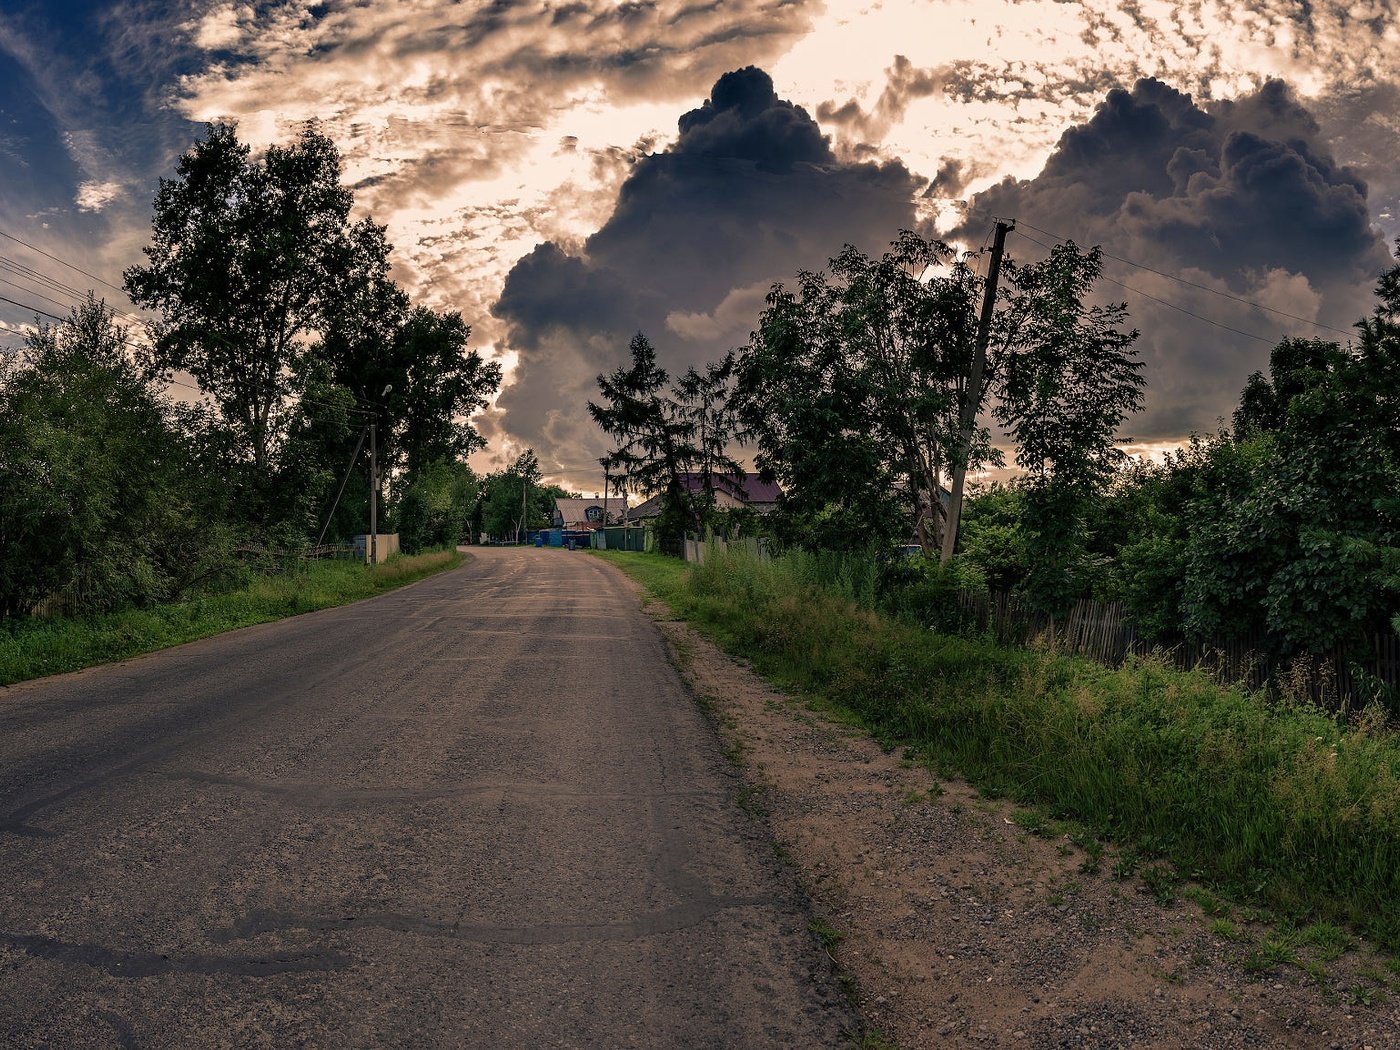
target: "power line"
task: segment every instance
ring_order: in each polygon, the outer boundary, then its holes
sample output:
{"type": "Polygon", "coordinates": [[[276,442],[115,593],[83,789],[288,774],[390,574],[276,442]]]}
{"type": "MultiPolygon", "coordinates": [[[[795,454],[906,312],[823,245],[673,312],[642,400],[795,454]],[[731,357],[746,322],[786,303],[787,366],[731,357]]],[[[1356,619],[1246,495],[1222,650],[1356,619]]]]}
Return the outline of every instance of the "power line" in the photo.
{"type": "MultiPolygon", "coordinates": [[[[131,301],[123,289],[84,269],[55,255],[49,253],[1,229],[0,236],[6,237],[35,251],[44,256],[87,276],[120,293],[131,301]]],[[[108,306],[112,313],[136,325],[142,325],[146,323],[144,319],[120,312],[108,306]]],[[[265,392],[282,393],[279,389],[265,384],[251,384],[254,389],[265,392]]],[[[333,409],[341,407],[302,396],[299,400],[333,409]]],[[[362,415],[374,415],[376,412],[357,406],[345,410],[350,412],[362,415]]],[[[232,342],[218,333],[208,333],[211,337],[229,347],[234,348],[232,342]]],[[[61,318],[42,310],[33,311],[60,323],[66,322],[67,318],[61,318]]],[[[76,290],[63,285],[51,278],[47,278],[82,299],[84,295],[76,290]]],[[[202,388],[171,379],[171,383],[204,392],[202,388]]],[[[0,301],[10,302],[14,305],[19,305],[25,309],[31,309],[6,298],[0,295],[0,301]]],[[[124,346],[136,346],[128,340],[123,339],[124,346]]],[[[384,406],[375,404],[374,408],[380,411],[385,411],[384,406]]],[[[57,301],[45,296],[41,296],[51,302],[57,301]]],[[[4,257],[0,255],[0,261],[8,261],[4,257]]],[[[21,264],[14,264],[22,266],[26,269],[33,269],[21,264]]],[[[33,292],[32,288],[23,290],[33,292]]],[[[32,294],[41,294],[36,291],[32,294]]]]}
{"type": "MultiPolygon", "coordinates": [[[[373,411],[358,407],[348,407],[332,404],[303,395],[298,398],[298,404],[304,403],[334,410],[344,411],[360,415],[376,415],[373,411]]],[[[39,308],[0,295],[0,301],[23,309],[61,324],[69,323],[69,319],[39,308]]],[[[280,389],[265,384],[253,383],[248,386],[265,393],[284,394],[280,389]]],[[[201,387],[172,378],[168,382],[173,385],[181,386],[203,394],[208,393],[201,387]]],[[[125,346],[135,349],[150,349],[146,345],[135,343],[123,336],[118,339],[125,346]]],[[[212,333],[216,339],[231,344],[216,333],[212,333]]]]}
{"type": "MultiPolygon", "coordinates": [[[[1273,345],[1277,340],[1242,330],[1197,313],[1108,276],[1100,274],[1101,279],[1174,310],[1214,326],[1241,336],[1273,345]]],[[[1048,251],[1053,251],[1053,247],[1022,233],[1022,238],[1048,251]]],[[[1020,225],[1030,225],[1023,222],[1020,225]]]]}
{"type": "MultiPolygon", "coordinates": [[[[1276,315],[1351,339],[1355,333],[1304,317],[1279,310],[1220,289],[1211,287],[1110,252],[1100,246],[1099,251],[1104,257],[1176,282],[1185,286],[1219,296],[1264,312],[1276,315]]],[[[1068,242],[1072,239],[1037,226],[1022,218],[1017,218],[1018,226],[1030,229],[1061,242],[1068,242]]],[[[968,211],[988,215],[986,211],[965,202],[968,211]]],[[[1148,293],[1133,289],[1140,294],[1152,298],[1148,293]]],[[[1122,283],[1104,277],[1117,285],[1122,283]]]]}
{"type": "Polygon", "coordinates": [[[71,303],[55,299],[37,290],[17,283],[4,277],[0,277],[0,283],[4,284],[40,298],[60,307],[65,307],[73,305],[71,303]]]}
{"type": "MultiPolygon", "coordinates": [[[[1354,333],[1348,330],[1341,329],[1304,317],[1273,308],[1220,289],[1214,288],[1150,266],[1114,254],[1100,248],[1100,252],[1106,257],[1141,270],[1172,280],[1189,287],[1230,299],[1243,305],[1351,338],[1354,333]]],[[[1021,225],[1063,242],[1069,239],[1021,220],[1021,225]]]]}
{"type": "Polygon", "coordinates": [[[1,229],[0,235],[18,243],[41,255],[88,277],[120,293],[125,294],[122,288],[74,264],[49,253],[26,241],[1,229]]]}
{"type": "MultiPolygon", "coordinates": [[[[22,278],[49,290],[57,291],[81,301],[93,293],[82,291],[28,265],[0,254],[0,270],[22,278]]],[[[145,324],[144,319],[108,304],[113,314],[133,324],[145,324]]],[[[25,291],[34,291],[34,294],[44,294],[24,286],[25,291]]],[[[51,303],[57,301],[50,298],[51,303]]]]}

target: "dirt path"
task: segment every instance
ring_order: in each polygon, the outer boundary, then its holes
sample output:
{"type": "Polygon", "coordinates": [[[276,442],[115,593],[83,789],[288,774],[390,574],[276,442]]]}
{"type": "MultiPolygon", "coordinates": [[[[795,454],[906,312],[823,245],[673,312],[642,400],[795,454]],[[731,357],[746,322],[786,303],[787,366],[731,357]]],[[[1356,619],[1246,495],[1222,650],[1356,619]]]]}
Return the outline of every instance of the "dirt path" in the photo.
{"type": "Polygon", "coordinates": [[[1019,1047],[1400,1047],[1400,974],[1374,953],[1354,946],[1329,962],[1325,945],[1285,944],[1278,932],[1242,909],[1223,906],[1208,916],[1201,904],[1179,897],[1167,907],[1154,900],[1140,876],[1117,878],[1111,850],[1097,865],[1062,833],[1021,816],[1039,835],[1013,821],[1017,807],[984,799],[965,783],[942,780],[853,730],[774,690],[657,605],[652,606],[691,685],[712,712],[736,761],[745,767],[775,836],[810,892],[814,910],[865,1018],[887,1038],[904,1047],[1014,1046],[1019,1047]],[[1298,960],[1264,967],[1271,953],[1298,960]]]}

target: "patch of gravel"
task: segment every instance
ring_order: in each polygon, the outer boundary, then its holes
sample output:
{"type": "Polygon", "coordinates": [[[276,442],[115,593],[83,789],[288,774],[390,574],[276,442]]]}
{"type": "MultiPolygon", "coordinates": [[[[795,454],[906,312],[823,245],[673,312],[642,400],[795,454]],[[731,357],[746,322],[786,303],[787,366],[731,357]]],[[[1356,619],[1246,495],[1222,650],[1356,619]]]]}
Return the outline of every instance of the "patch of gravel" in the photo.
{"type": "Polygon", "coordinates": [[[1065,839],[1032,836],[1010,819],[1016,807],[985,799],[965,782],[940,780],[896,751],[886,754],[873,740],[770,688],[763,680],[655,604],[651,606],[681,668],[762,800],[778,847],[800,873],[816,916],[842,935],[833,952],[869,1025],[903,1047],[1217,1047],[1400,1048],[1400,978],[1381,955],[1361,945],[1325,965],[1321,978],[1287,963],[1256,975],[1243,962],[1270,930],[1235,908],[1231,916],[1240,940],[1221,937],[1198,905],[1182,898],[1166,908],[1147,894],[1140,879],[1114,879],[1109,858],[1098,873],[1080,870],[1086,854],[1065,839]]]}

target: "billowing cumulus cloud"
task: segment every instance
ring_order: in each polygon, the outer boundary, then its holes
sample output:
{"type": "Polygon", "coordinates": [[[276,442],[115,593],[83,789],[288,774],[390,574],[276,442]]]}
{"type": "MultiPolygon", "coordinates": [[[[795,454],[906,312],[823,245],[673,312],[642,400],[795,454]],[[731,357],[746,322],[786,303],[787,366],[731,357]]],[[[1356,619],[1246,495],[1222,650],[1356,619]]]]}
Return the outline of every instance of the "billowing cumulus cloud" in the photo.
{"type": "Polygon", "coordinates": [[[1139,439],[1178,438],[1189,430],[1213,430],[1217,417],[1227,416],[1248,373],[1266,364],[1271,341],[1285,334],[1337,336],[1306,321],[1344,330],[1366,309],[1376,276],[1391,260],[1381,236],[1371,225],[1366,184],[1354,171],[1335,162],[1313,117],[1284,84],[1274,80],[1240,99],[1199,106],[1188,96],[1155,80],[1141,80],[1130,90],[1111,91],[1089,121],[1066,131],[1041,173],[1032,180],[1006,179],[973,199],[970,217],[955,234],[978,239],[990,215],[1018,218],[1023,228],[1009,242],[1016,255],[1038,258],[1050,234],[1077,240],[1162,272],[1157,273],[1108,260],[1107,273],[1136,291],[1110,285],[1105,292],[1126,299],[1143,334],[1139,345],[1149,365],[1148,411],[1132,424],[1139,439]],[[1161,299],[1218,322],[1215,326],[1166,307],[1161,299]],[[1260,336],[1252,340],[1227,328],[1260,336]]]}
{"type": "Polygon", "coordinates": [[[536,448],[548,470],[588,478],[605,442],[588,418],[584,404],[596,395],[595,376],[624,362],[629,336],[640,328],[656,343],[661,363],[674,373],[710,360],[748,338],[770,282],[790,279],[799,268],[819,265],[848,242],[874,252],[914,221],[913,198],[924,182],[899,165],[839,161],[813,119],[801,108],[778,97],[767,73],[750,66],[720,77],[704,104],[680,117],[678,138],[668,150],[641,159],[621,187],[611,218],[572,255],[546,242],[512,269],[494,313],[508,325],[507,344],[521,355],[512,386],[500,398],[505,429],[536,448]]]}
{"type": "Polygon", "coordinates": [[[467,311],[487,338],[496,334],[486,310],[510,266],[540,240],[577,241],[598,228],[627,169],[617,156],[673,118],[678,104],[704,90],[723,70],[778,53],[811,24],[806,2],[742,0],[720,5],[674,0],[542,0],[466,5],[447,0],[367,5],[356,0],[248,5],[221,1],[184,25],[190,42],[211,52],[209,65],[179,83],[175,104],[193,120],[237,119],[243,136],[257,145],[288,138],[299,122],[314,116],[341,147],[359,207],[387,224],[405,259],[397,274],[416,292],[467,311]],[[450,267],[429,245],[446,246],[463,267],[450,267]]]}
{"type": "MultiPolygon", "coordinates": [[[[1315,248],[1340,266],[1357,255],[1356,195],[1390,239],[1400,233],[1400,0],[879,0],[510,0],[506,2],[322,0],[8,0],[0,5],[0,225],[110,278],[140,257],[156,183],[209,119],[232,118],[255,148],[287,138],[312,117],[341,147],[360,212],[388,224],[399,278],[423,303],[464,312],[479,344],[527,384],[483,422],[498,437],[550,435],[560,449],[578,445],[579,388],[545,409],[545,375],[581,374],[581,356],[616,352],[611,326],[632,317],[681,360],[744,340],[767,281],[822,262],[843,239],[899,220],[845,215],[835,204],[800,219],[773,187],[763,223],[717,174],[708,199],[692,167],[746,165],[757,185],[814,187],[818,182],[865,201],[865,187],[845,186],[861,163],[899,160],[917,179],[914,220],[948,226],[962,197],[1041,172],[1068,127],[1088,124],[1110,89],[1148,76],[1192,97],[1213,128],[1194,146],[1190,114],[1158,99],[1171,141],[1188,152],[1133,159],[1131,129],[1096,126],[1121,145],[1112,163],[1154,180],[1129,192],[1115,183],[1075,198],[1074,176],[1091,162],[1065,146],[1065,177],[1033,180],[1064,231],[1190,276],[1193,282],[1348,323],[1344,284],[1302,258],[1315,248]],[[524,306],[523,275],[614,296],[610,317],[579,333],[490,313],[512,268],[542,244],[503,302],[524,306]],[[790,107],[763,102],[761,121],[716,96],[682,129],[676,123],[727,69],[765,67],[790,107]],[[1272,77],[1290,84],[1303,105],[1282,106],[1256,93],[1272,77]],[[1312,212],[1291,238],[1283,215],[1309,186],[1312,212]],[[743,273],[737,232],[749,224],[756,262],[743,273]],[[1260,240],[1234,273],[1224,243],[1260,240]],[[657,271],[639,282],[629,251],[657,271]],[[552,373],[543,362],[556,344],[564,362],[552,373]],[[683,222],[680,201],[709,213],[683,222]],[[652,252],[648,230],[674,238],[652,252]],[[1110,223],[1097,214],[1103,198],[1114,201],[1110,223]],[[522,346],[506,343],[508,319],[522,346]]],[[[1198,381],[1184,371],[1208,342],[1184,318],[1146,300],[1133,302],[1138,322],[1194,345],[1150,347],[1162,360],[1145,425],[1164,435],[1178,425],[1210,425],[1235,376],[1268,347],[1241,342],[1198,381]]],[[[1149,274],[1112,271],[1152,293],[1235,326],[1275,336],[1279,319],[1149,274]]]]}

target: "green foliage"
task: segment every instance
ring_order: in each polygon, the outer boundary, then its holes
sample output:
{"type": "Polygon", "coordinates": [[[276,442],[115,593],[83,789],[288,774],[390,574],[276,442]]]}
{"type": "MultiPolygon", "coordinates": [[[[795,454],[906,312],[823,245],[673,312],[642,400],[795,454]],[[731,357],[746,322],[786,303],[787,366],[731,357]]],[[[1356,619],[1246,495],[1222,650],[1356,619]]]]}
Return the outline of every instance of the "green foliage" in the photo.
{"type": "Polygon", "coordinates": [[[555,499],[574,495],[556,486],[543,486],[540,466],[532,449],[527,449],[506,469],[487,476],[482,484],[479,508],[479,529],[486,535],[499,539],[523,539],[525,530],[550,527],[555,499]]]}
{"type": "Polygon", "coordinates": [[[970,500],[965,519],[962,555],[983,568],[991,588],[1011,587],[1049,611],[1061,611],[1078,596],[1121,599],[1138,634],[1157,641],[1247,639],[1266,656],[1285,658],[1358,643],[1400,620],[1400,417],[1395,414],[1395,390],[1400,389],[1400,273],[1400,266],[1380,279],[1378,304],[1355,347],[1315,340],[1284,339],[1273,351],[1269,372],[1249,378],[1232,429],[1192,441],[1157,466],[1131,464],[1108,476],[1115,452],[1108,441],[1117,416],[1103,407],[1116,397],[1129,406],[1135,397],[1135,369],[1119,336],[1108,339],[1106,375],[1081,388],[1056,384],[1076,371],[1028,358],[1024,375],[1009,371],[1004,413],[1029,413],[1031,426],[1016,431],[1028,479],[970,500]],[[1082,404],[1095,406],[1082,419],[1075,416],[1082,404]]]}
{"type": "Polygon", "coordinates": [[[629,344],[631,363],[597,379],[603,401],[587,405],[592,418],[617,445],[601,462],[618,492],[633,491],[661,498],[661,511],[652,528],[665,545],[678,544],[688,530],[702,536],[716,522],[717,496],[724,475],[737,476],[742,470],[727,452],[737,435],[737,420],[730,402],[730,388],[736,367],[732,353],[700,372],[691,368],[671,386],[669,374],[657,364],[655,350],[644,334],[638,331],[629,344]]]}
{"type": "Polygon", "coordinates": [[[1023,494],[1020,487],[996,484],[983,492],[971,494],[964,508],[959,531],[959,559],[977,567],[984,577],[986,587],[993,590],[1010,590],[1016,588],[1029,573],[1031,560],[1030,543],[1023,524],[1025,510],[1023,494]]]}
{"type": "Polygon", "coordinates": [[[1120,329],[1127,316],[1124,305],[1087,307],[1084,301],[1103,271],[1099,248],[1083,253],[1072,243],[1056,247],[1045,261],[1031,266],[1008,265],[1010,282],[1015,291],[1013,310],[1033,351],[1009,356],[996,415],[1017,443],[1016,462],[1025,469],[1022,528],[1035,555],[1019,588],[1033,606],[1060,616],[1091,590],[1096,567],[1090,544],[1089,512],[1123,459],[1116,435],[1127,416],[1142,406],[1143,365],[1131,347],[1139,333],[1120,329]]]}
{"type": "MultiPolygon", "coordinates": [[[[466,347],[471,330],[459,315],[415,307],[389,277],[391,245],[370,218],[351,223],[352,193],[340,183],[340,157],[332,141],[309,124],[291,145],[273,145],[257,159],[229,125],[215,125],[178,160],[175,177],[160,181],[146,266],[131,267],[124,277],[133,302],[158,312],[154,347],[144,358],[150,374],[168,378],[178,369],[190,372],[217,408],[232,440],[223,442],[221,472],[231,492],[228,505],[244,527],[314,536],[371,412],[377,423],[381,471],[400,495],[437,462],[463,459],[484,443],[468,420],[500,385],[500,368],[466,347]]],[[[333,538],[364,529],[368,518],[367,460],[356,461],[345,501],[329,533],[333,538]]]]}
{"type": "Polygon", "coordinates": [[[410,583],[460,564],[463,556],[455,552],[437,552],[416,557],[397,557],[373,567],[352,561],[302,563],[288,570],[248,576],[236,587],[181,602],[72,619],[29,619],[0,623],[0,686],[123,659],[246,626],[355,601],[410,583]]]}
{"type": "Polygon", "coordinates": [[[1400,384],[1400,351],[1384,362],[1350,348],[1313,340],[1284,340],[1273,352],[1270,377],[1252,376],[1236,418],[1240,428],[1203,445],[1205,456],[1195,468],[1194,493],[1186,508],[1182,619],[1188,631],[1200,635],[1267,632],[1280,652],[1317,652],[1383,628],[1400,604],[1393,573],[1400,560],[1400,464],[1395,452],[1400,422],[1378,410],[1378,383],[1400,384]]]}
{"type": "Polygon", "coordinates": [[[809,582],[809,568],[779,559],[764,563],[732,550],[683,575],[653,579],[672,606],[779,683],[841,706],[883,738],[915,746],[932,760],[957,769],[985,790],[1043,806],[1121,844],[1160,857],[1154,879],[1165,889],[1174,881],[1170,870],[1189,872],[1233,895],[1261,901],[1286,914],[1354,926],[1391,948],[1400,946],[1400,738],[1377,717],[1346,727],[1312,709],[1279,709],[1262,697],[1142,660],[1117,670],[1053,654],[1000,648],[982,640],[939,635],[899,622],[809,582]]]}
{"type": "Polygon", "coordinates": [[[440,313],[411,305],[408,297],[389,277],[391,248],[381,227],[363,221],[350,229],[350,260],[337,282],[337,307],[327,318],[314,354],[331,372],[332,381],[350,391],[359,406],[373,406],[378,418],[380,453],[385,473],[398,473],[401,487],[411,483],[419,471],[443,460],[462,460],[485,444],[468,420],[500,385],[501,369],[467,348],[471,330],[457,312],[440,313]]]}
{"type": "Polygon", "coordinates": [[[963,449],[959,415],[976,338],[977,277],[950,247],[903,230],[884,257],[872,260],[848,245],[830,264],[830,273],[800,272],[795,293],[777,285],[767,297],[767,308],[739,362],[737,395],[740,418],[758,446],[758,467],[784,487],[775,525],[788,542],[812,548],[854,550],[895,544],[913,534],[930,550],[942,535],[943,505],[938,493],[957,458],[966,457],[973,465],[996,460],[985,429],[974,433],[971,449],[963,449]]]}
{"type": "Polygon", "coordinates": [[[960,602],[961,595],[969,592],[986,593],[987,579],[981,567],[965,556],[961,555],[944,565],[931,555],[914,559],[905,567],[909,571],[900,579],[888,581],[883,589],[884,599],[881,606],[888,612],[912,623],[939,631],[954,632],[962,629],[966,621],[960,602]]]}
{"type": "Polygon", "coordinates": [[[218,508],[186,428],[202,423],[198,411],[177,408],[145,380],[126,355],[125,334],[104,304],[88,299],[63,325],[41,327],[30,339],[22,361],[0,365],[0,617],[26,613],[37,601],[62,590],[75,607],[100,610],[173,598],[226,568],[227,532],[209,519],[218,508]]]}
{"type": "Polygon", "coordinates": [[[403,492],[396,507],[395,524],[403,551],[409,555],[433,549],[458,546],[469,538],[470,521],[480,490],[480,480],[465,463],[443,460],[418,469],[411,484],[403,492]]]}
{"type": "Polygon", "coordinates": [[[133,302],[161,314],[150,364],[160,375],[183,369],[193,375],[239,435],[260,474],[269,470],[275,448],[287,424],[307,350],[305,336],[320,327],[333,306],[337,280],[353,253],[348,220],[353,195],[340,184],[339,155],[331,140],[309,126],[292,146],[274,145],[257,161],[230,125],[211,125],[206,136],[179,159],[174,179],[162,179],[155,199],[152,241],[145,251],[150,264],[129,268],[124,279],[133,302]]]}

